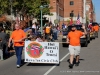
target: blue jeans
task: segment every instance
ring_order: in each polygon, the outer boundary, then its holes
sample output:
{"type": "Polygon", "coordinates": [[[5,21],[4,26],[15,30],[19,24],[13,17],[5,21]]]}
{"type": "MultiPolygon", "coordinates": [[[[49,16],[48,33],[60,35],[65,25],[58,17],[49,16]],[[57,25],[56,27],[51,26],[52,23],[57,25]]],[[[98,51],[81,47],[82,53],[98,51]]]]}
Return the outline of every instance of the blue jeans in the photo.
{"type": "Polygon", "coordinates": [[[57,40],[57,32],[54,32],[53,35],[54,40],[57,40]]]}
{"type": "Polygon", "coordinates": [[[22,54],[23,46],[15,46],[15,50],[17,59],[17,65],[21,65],[21,60],[22,54]]]}

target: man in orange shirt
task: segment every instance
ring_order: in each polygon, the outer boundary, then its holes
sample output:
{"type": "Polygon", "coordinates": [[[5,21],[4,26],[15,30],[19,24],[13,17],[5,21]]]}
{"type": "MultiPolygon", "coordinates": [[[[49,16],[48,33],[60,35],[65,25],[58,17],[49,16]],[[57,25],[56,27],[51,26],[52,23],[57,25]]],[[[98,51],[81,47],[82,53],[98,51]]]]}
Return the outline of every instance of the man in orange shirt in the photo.
{"type": "Polygon", "coordinates": [[[11,35],[9,40],[8,47],[10,47],[10,42],[13,41],[15,49],[17,60],[17,68],[20,68],[21,64],[21,60],[22,52],[24,44],[24,39],[25,41],[26,36],[25,32],[21,29],[20,30],[20,25],[16,24],[15,25],[15,31],[13,31],[11,35]]]}
{"type": "Polygon", "coordinates": [[[98,39],[98,37],[99,25],[95,25],[93,28],[95,33],[95,35],[98,39]]]}
{"type": "Polygon", "coordinates": [[[85,26],[83,25],[82,29],[83,27],[84,31],[85,32],[78,31],[75,26],[76,25],[73,25],[71,31],[68,33],[67,40],[66,42],[69,43],[69,49],[70,57],[70,61],[69,68],[73,68],[73,64],[74,54],[76,57],[76,66],[80,65],[79,64],[79,56],[81,47],[80,44],[80,38],[81,36],[86,34],[85,26]]]}

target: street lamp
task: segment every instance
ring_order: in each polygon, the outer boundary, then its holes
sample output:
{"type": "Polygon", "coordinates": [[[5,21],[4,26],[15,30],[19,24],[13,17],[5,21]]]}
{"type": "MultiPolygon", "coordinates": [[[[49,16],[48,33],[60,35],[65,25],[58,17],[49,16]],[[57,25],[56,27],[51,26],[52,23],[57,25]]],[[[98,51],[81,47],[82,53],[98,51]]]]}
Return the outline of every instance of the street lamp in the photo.
{"type": "Polygon", "coordinates": [[[42,33],[42,14],[43,6],[41,4],[40,8],[41,12],[41,35],[42,33]]]}

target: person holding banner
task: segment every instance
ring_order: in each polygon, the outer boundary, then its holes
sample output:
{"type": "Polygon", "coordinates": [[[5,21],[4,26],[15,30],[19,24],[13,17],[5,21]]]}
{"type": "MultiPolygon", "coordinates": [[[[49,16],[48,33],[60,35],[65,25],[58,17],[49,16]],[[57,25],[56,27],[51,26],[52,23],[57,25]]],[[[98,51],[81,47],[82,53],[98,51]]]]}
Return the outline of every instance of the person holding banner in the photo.
{"type": "Polygon", "coordinates": [[[22,52],[24,44],[24,39],[25,41],[26,36],[25,32],[21,29],[20,30],[20,25],[19,24],[15,24],[15,29],[12,33],[9,40],[8,45],[9,48],[11,44],[9,43],[12,41],[13,41],[16,54],[17,60],[17,68],[20,68],[21,64],[21,60],[22,52]]]}
{"type": "Polygon", "coordinates": [[[76,57],[76,66],[80,65],[79,64],[79,56],[81,47],[80,44],[80,37],[86,34],[87,34],[85,28],[84,24],[82,27],[84,30],[84,32],[79,31],[77,30],[75,25],[72,25],[72,28],[70,32],[68,33],[67,40],[66,42],[69,43],[69,49],[70,57],[70,61],[69,68],[73,68],[73,66],[74,54],[76,57]]]}

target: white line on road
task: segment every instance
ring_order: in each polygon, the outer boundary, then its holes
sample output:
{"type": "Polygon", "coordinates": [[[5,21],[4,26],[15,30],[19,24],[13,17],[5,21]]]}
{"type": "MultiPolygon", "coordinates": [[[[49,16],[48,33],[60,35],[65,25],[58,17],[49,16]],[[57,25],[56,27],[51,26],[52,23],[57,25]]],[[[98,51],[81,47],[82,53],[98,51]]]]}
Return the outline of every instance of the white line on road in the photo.
{"type": "MultiPolygon", "coordinates": [[[[48,75],[57,65],[58,64],[55,65],[48,70],[44,75],[48,75]]],[[[60,62],[62,62],[69,54],[68,52],[61,60],[60,58],[60,62]]]]}

